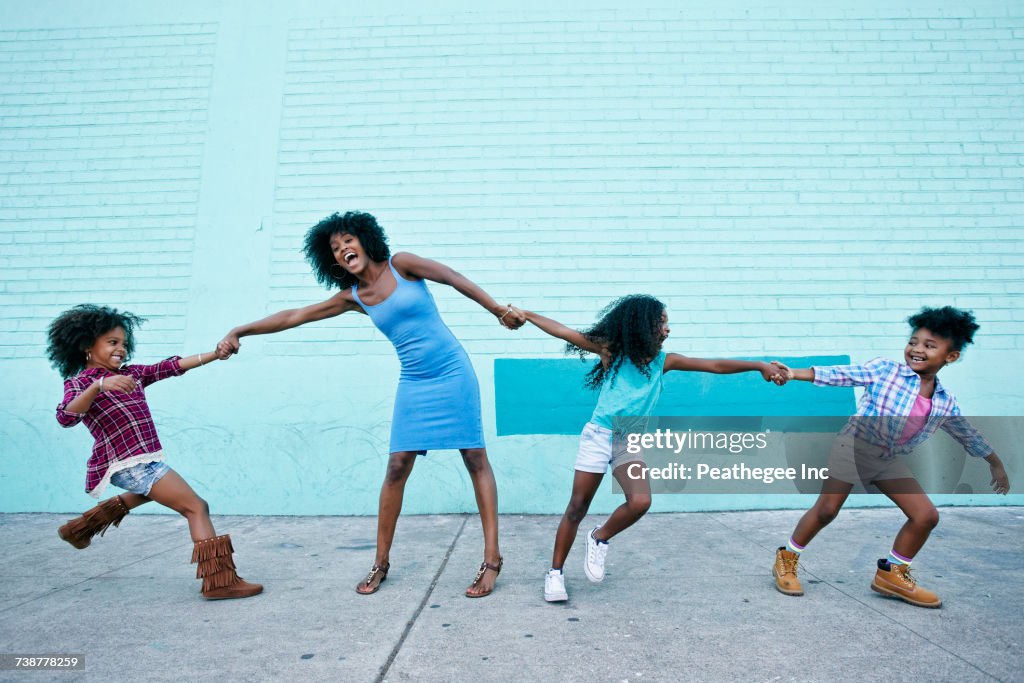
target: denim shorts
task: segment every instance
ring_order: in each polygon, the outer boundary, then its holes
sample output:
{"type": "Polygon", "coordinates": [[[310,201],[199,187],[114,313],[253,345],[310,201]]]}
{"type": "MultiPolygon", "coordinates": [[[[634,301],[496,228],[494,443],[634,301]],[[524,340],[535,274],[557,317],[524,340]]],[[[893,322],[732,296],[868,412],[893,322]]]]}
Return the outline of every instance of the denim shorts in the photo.
{"type": "Polygon", "coordinates": [[[624,443],[620,443],[613,439],[613,431],[592,422],[587,422],[580,436],[580,444],[574,469],[580,471],[599,474],[604,474],[609,470],[613,471],[621,465],[630,462],[645,462],[642,454],[629,454],[624,443]]]}
{"type": "Polygon", "coordinates": [[[117,472],[111,476],[110,481],[113,485],[132,493],[148,496],[154,484],[169,472],[170,468],[163,461],[145,462],[117,472]]]}

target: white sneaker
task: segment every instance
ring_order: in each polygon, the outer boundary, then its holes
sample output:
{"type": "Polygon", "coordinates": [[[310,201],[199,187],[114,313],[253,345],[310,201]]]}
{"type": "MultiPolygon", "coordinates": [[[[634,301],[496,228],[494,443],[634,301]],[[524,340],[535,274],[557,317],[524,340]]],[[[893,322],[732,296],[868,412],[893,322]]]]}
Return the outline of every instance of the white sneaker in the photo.
{"type": "Polygon", "coordinates": [[[545,576],[544,599],[549,602],[556,602],[567,601],[568,597],[565,586],[564,576],[562,572],[554,569],[550,569],[545,576]]]}
{"type": "Polygon", "coordinates": [[[599,527],[595,527],[587,536],[584,570],[587,577],[591,582],[600,582],[604,580],[605,566],[605,561],[608,550],[608,543],[599,543],[594,537],[594,533],[599,527]]]}

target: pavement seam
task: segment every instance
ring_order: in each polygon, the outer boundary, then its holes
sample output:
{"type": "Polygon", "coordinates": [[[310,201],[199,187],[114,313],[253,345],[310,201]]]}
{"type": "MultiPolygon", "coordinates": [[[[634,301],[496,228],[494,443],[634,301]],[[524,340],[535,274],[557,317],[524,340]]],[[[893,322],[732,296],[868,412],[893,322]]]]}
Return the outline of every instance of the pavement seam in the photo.
{"type": "MultiPolygon", "coordinates": [[[[775,549],[770,546],[766,546],[762,543],[744,534],[739,528],[733,527],[727,524],[718,516],[722,513],[708,513],[711,517],[711,519],[723,527],[737,534],[748,542],[768,552],[774,553],[775,549]]],[[[805,566],[800,566],[801,573],[808,575],[825,584],[825,581],[805,566]]],[[[755,574],[750,574],[759,576],[764,575],[762,571],[755,574]]],[[[747,574],[738,574],[738,576],[744,576],[747,574]]]]}
{"type": "Polygon", "coordinates": [[[469,514],[463,514],[463,520],[461,525],[448,548],[440,565],[434,576],[432,581],[420,603],[412,616],[408,621],[399,639],[389,655],[376,678],[374,683],[383,683],[389,671],[417,620],[428,603],[437,584],[464,530],[469,518],[469,514]]]}

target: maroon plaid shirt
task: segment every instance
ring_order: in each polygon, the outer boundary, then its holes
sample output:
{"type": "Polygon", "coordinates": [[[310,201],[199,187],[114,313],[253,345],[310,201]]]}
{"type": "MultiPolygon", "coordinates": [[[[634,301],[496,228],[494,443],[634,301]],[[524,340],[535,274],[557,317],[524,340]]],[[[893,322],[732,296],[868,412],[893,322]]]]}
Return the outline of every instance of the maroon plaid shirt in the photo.
{"type": "Polygon", "coordinates": [[[161,448],[152,417],[146,401],[144,387],[163,379],[184,374],[178,355],[152,365],[127,365],[114,372],[101,368],[88,369],[65,381],[64,400],[57,406],[56,417],[61,426],[71,427],[83,421],[95,439],[92,455],[87,462],[86,492],[92,494],[104,480],[111,463],[150,453],[158,453],[161,448]],[[106,391],[99,393],[85,414],[68,411],[65,407],[99,378],[116,374],[130,376],[137,381],[134,392],[106,391]]]}

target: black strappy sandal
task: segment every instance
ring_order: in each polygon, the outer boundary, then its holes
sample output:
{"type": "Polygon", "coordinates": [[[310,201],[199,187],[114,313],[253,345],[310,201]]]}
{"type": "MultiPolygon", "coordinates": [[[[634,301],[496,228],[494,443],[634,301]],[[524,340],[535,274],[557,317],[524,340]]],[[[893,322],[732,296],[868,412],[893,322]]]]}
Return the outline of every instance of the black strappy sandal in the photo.
{"type": "Polygon", "coordinates": [[[493,565],[486,562],[482,562],[471,585],[466,592],[466,597],[473,598],[481,598],[490,595],[493,591],[493,587],[488,591],[481,593],[470,593],[470,590],[477,586],[481,581],[486,571],[491,570],[495,572],[495,579],[500,574],[503,564],[503,557],[499,556],[499,560],[497,565],[493,565]]]}
{"type": "Polygon", "coordinates": [[[388,572],[390,568],[390,562],[383,566],[375,564],[365,579],[357,584],[356,588],[356,592],[363,595],[367,595],[372,594],[378,591],[381,583],[386,580],[388,572]],[[359,590],[363,588],[373,588],[370,590],[359,590]]]}

